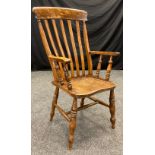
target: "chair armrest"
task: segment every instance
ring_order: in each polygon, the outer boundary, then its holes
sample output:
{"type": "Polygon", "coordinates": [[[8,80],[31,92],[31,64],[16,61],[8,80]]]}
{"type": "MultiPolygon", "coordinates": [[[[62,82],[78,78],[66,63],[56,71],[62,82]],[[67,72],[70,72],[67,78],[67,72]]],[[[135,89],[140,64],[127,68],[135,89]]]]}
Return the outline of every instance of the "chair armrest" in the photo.
{"type": "Polygon", "coordinates": [[[95,54],[99,55],[99,61],[97,67],[96,73],[96,77],[99,77],[100,72],[101,68],[101,66],[103,59],[104,54],[106,56],[110,56],[108,63],[107,70],[106,68],[105,80],[107,80],[108,81],[110,77],[110,74],[112,69],[112,65],[113,61],[112,60],[113,56],[117,56],[120,55],[120,52],[105,51],[90,51],[90,54],[95,55],[95,54]]]}
{"type": "Polygon", "coordinates": [[[113,56],[117,56],[120,55],[120,52],[116,52],[108,51],[90,51],[90,52],[93,56],[94,54],[101,55],[113,56]]]}
{"type": "Polygon", "coordinates": [[[67,81],[67,86],[70,91],[72,89],[71,78],[69,74],[68,67],[67,68],[68,64],[69,63],[71,62],[70,59],[63,57],[50,56],[48,57],[51,62],[52,60],[55,65],[56,72],[58,79],[58,80],[62,86],[64,84],[63,80],[61,76],[61,75],[62,74],[63,74],[64,73],[66,81],[67,81]],[[60,70],[60,66],[64,72],[63,73],[61,73],[61,71],[60,70]]]}
{"type": "Polygon", "coordinates": [[[49,56],[50,61],[51,60],[54,60],[58,62],[65,63],[65,64],[70,63],[70,59],[69,59],[65,57],[59,57],[53,56],[49,56]]]}

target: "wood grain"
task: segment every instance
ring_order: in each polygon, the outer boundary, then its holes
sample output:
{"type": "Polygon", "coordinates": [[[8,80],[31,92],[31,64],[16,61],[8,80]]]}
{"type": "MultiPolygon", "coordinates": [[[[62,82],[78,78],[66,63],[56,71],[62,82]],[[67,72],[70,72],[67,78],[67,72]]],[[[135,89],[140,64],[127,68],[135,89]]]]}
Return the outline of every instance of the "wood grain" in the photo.
{"type": "Polygon", "coordinates": [[[88,74],[91,75],[92,75],[92,58],[91,57],[89,44],[87,30],[85,21],[83,21],[83,34],[85,46],[86,53],[88,64],[88,74]]]}
{"type": "Polygon", "coordinates": [[[61,28],[64,41],[66,49],[68,56],[71,61],[70,65],[71,71],[71,76],[74,77],[74,66],[71,54],[68,43],[66,34],[64,24],[62,19],[61,18],[60,23],[61,28]]]}
{"type": "Polygon", "coordinates": [[[57,87],[56,86],[55,90],[52,103],[50,115],[50,121],[52,121],[55,113],[55,105],[57,105],[57,101],[59,93],[59,88],[57,87]]]}
{"type": "Polygon", "coordinates": [[[115,126],[115,121],[116,123],[115,114],[115,98],[114,89],[111,89],[110,91],[110,95],[109,99],[110,105],[109,107],[111,116],[110,120],[112,124],[112,127],[114,130],[115,126]]]}
{"type": "Polygon", "coordinates": [[[80,10],[67,8],[49,7],[34,7],[33,10],[36,16],[41,37],[44,48],[53,71],[54,80],[52,82],[53,85],[56,86],[53,98],[50,115],[50,119],[52,122],[56,107],[61,114],[69,123],[69,137],[68,148],[72,150],[74,139],[74,135],[76,124],[77,111],[83,110],[94,105],[99,104],[108,107],[111,115],[110,120],[113,128],[115,128],[115,124],[116,120],[115,115],[115,99],[114,90],[116,86],[112,81],[109,81],[110,75],[112,69],[113,57],[117,56],[121,53],[110,51],[90,51],[90,49],[86,24],[87,16],[87,12],[80,10]],[[72,106],[70,111],[66,112],[59,106],[57,102],[59,94],[59,89],[65,92],[73,98],[72,106]],[[109,100],[109,105],[103,101],[92,96],[93,95],[105,91],[110,91],[109,100]],[[99,76],[103,59],[106,55],[109,57],[108,65],[104,79],[99,76]],[[99,55],[99,60],[97,68],[96,75],[93,75],[92,55],[99,55]],[[89,98],[89,99],[94,101],[93,103],[85,104],[84,103],[85,98],[89,98]],[[66,28],[64,25],[64,21],[68,22],[67,23],[67,27],[69,31],[69,36],[66,35],[66,28]],[[53,20],[52,21],[52,25],[54,30],[54,34],[52,34],[50,27],[49,21],[53,20]],[[76,31],[74,32],[72,28],[72,23],[75,22],[76,31]],[[77,100],[80,99],[80,107],[77,107],[77,100]],[[76,48],[75,37],[77,37],[77,44],[79,48],[76,48]],[[86,74],[85,66],[88,66],[88,74],[86,74]],[[80,74],[80,61],[82,68],[82,74],[80,74]],[[53,50],[52,53],[49,45],[52,45],[53,50]],[[74,65],[76,68],[76,76],[74,73],[74,65]],[[86,55],[87,60],[86,62],[83,55],[86,55]],[[80,30],[80,21],[82,23],[82,27],[80,30]],[[84,48],[82,42],[82,36],[84,41],[84,48]],[[72,47],[72,49],[69,45],[69,39],[72,47]],[[57,27],[60,26],[61,33],[57,27]],[[66,45],[64,49],[62,45],[66,45]],[[62,40],[60,36],[60,35],[62,34],[62,40]],[[54,35],[56,39],[54,41],[54,35]],[[69,70],[69,65],[70,67],[70,73],[69,70]],[[66,53],[64,52],[66,48],[66,53]],[[78,54],[80,55],[78,58],[78,54]],[[44,23],[44,25],[41,24],[44,23]]]}
{"type": "Polygon", "coordinates": [[[57,7],[33,7],[32,11],[36,14],[36,18],[39,19],[63,19],[78,20],[85,20],[86,22],[87,18],[87,12],[83,10],[73,9],[69,8],[57,7]]]}
{"type": "Polygon", "coordinates": [[[95,55],[93,54],[101,55],[114,56],[119,56],[120,54],[120,52],[116,52],[108,51],[90,51],[90,54],[95,55]]]}
{"type": "Polygon", "coordinates": [[[112,62],[112,58],[114,57],[110,56],[109,62],[106,72],[105,79],[107,82],[110,78],[110,74],[112,69],[113,60],[112,62]]]}
{"type": "MultiPolygon", "coordinates": [[[[44,20],[45,25],[50,41],[50,42],[53,48],[55,56],[57,56],[58,58],[59,55],[57,51],[57,49],[54,42],[53,37],[50,30],[48,21],[46,20],[44,20]]],[[[64,78],[64,75],[62,65],[61,63],[58,63],[61,71],[60,75],[61,73],[62,78],[64,78]]],[[[54,63],[53,66],[54,64],[53,69],[54,72],[55,64],[54,63]]],[[[50,53],[49,58],[50,59],[51,55],[50,53]]],[[[57,78],[55,77],[54,77],[55,79],[57,78]]],[[[52,62],[50,63],[52,64],[52,62]]],[[[50,61],[51,60],[49,60],[49,61],[50,61]]],[[[56,75],[56,74],[55,73],[55,75],[56,75]]]]}
{"type": "Polygon", "coordinates": [[[74,140],[74,133],[76,126],[76,122],[77,108],[77,98],[73,98],[73,102],[71,110],[71,120],[69,124],[69,145],[68,146],[69,150],[73,148],[72,147],[74,140]]]}
{"type": "Polygon", "coordinates": [[[76,24],[77,36],[78,41],[79,45],[80,53],[82,68],[82,74],[84,77],[85,73],[85,66],[84,57],[82,44],[81,39],[80,28],[79,21],[76,21],[76,24]]]}
{"type": "MultiPolygon", "coordinates": [[[[89,76],[84,76],[86,77],[82,77],[72,78],[71,80],[72,86],[72,90],[68,90],[67,85],[65,84],[61,86],[60,86],[58,86],[62,89],[70,95],[74,97],[77,96],[79,98],[89,96],[94,94],[97,93],[105,91],[112,89],[116,87],[115,84],[109,81],[101,80],[103,79],[96,78],[89,76]]],[[[56,87],[57,86],[60,84],[58,83],[53,81],[53,83],[56,87]]]]}
{"type": "Polygon", "coordinates": [[[79,66],[79,62],[78,58],[77,51],[75,44],[74,35],[73,33],[71,20],[67,20],[69,30],[71,41],[73,51],[74,55],[74,58],[76,66],[77,76],[80,76],[79,66]]]}
{"type": "Polygon", "coordinates": [[[101,55],[100,54],[99,59],[96,72],[96,77],[99,77],[100,72],[102,63],[103,63],[103,55],[101,55]]]}
{"type": "Polygon", "coordinates": [[[53,25],[54,31],[58,45],[59,49],[61,53],[61,56],[65,57],[64,51],[62,47],[61,42],[59,36],[58,31],[55,20],[52,19],[52,23],[53,25]]]}

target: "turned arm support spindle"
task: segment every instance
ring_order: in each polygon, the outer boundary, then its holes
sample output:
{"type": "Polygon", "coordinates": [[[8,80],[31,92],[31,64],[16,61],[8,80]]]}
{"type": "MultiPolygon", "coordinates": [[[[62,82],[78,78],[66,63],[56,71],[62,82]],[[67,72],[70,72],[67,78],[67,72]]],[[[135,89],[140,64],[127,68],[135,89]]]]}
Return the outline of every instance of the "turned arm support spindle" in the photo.
{"type": "Polygon", "coordinates": [[[103,55],[101,55],[100,54],[99,59],[96,72],[96,77],[99,77],[100,72],[102,63],[103,63],[103,55]]]}
{"type": "Polygon", "coordinates": [[[115,56],[119,56],[120,54],[120,52],[105,51],[90,51],[90,52],[93,56],[95,54],[100,55],[99,60],[97,67],[96,76],[99,77],[99,74],[101,69],[101,65],[103,62],[103,56],[110,56],[109,63],[108,61],[108,66],[106,71],[105,80],[108,81],[110,77],[110,75],[112,68],[112,62],[113,64],[112,58],[115,56]]]}
{"type": "Polygon", "coordinates": [[[58,79],[58,80],[62,86],[64,84],[63,80],[61,76],[61,72],[59,67],[59,63],[62,63],[65,76],[65,78],[67,82],[67,86],[70,91],[72,88],[71,79],[70,75],[68,71],[68,66],[67,68],[68,63],[72,62],[70,60],[70,59],[63,57],[49,56],[49,60],[54,62],[55,64],[56,71],[58,79]]]}
{"type": "Polygon", "coordinates": [[[68,71],[67,64],[66,65],[64,62],[63,67],[65,73],[65,77],[67,82],[67,86],[70,91],[72,89],[71,78],[68,71]]]}
{"type": "Polygon", "coordinates": [[[112,62],[112,58],[114,57],[110,56],[110,59],[109,59],[107,68],[105,76],[105,80],[108,81],[109,81],[110,77],[110,75],[112,68],[113,60],[112,62]]]}

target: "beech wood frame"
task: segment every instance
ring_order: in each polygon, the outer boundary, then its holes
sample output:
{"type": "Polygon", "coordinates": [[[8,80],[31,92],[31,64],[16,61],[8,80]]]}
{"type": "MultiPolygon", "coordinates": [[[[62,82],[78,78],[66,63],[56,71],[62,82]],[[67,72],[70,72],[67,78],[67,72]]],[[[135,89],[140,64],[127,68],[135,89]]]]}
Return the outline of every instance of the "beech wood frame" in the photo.
{"type": "MultiPolygon", "coordinates": [[[[36,16],[41,37],[42,41],[44,47],[50,63],[53,73],[54,81],[51,82],[55,85],[55,90],[52,103],[50,117],[50,121],[52,121],[55,113],[55,108],[57,108],[60,113],[69,123],[69,140],[68,149],[72,149],[74,138],[74,133],[76,126],[76,122],[77,112],[79,111],[98,104],[108,107],[111,115],[110,121],[114,130],[116,121],[115,116],[115,99],[114,90],[115,86],[110,80],[110,74],[112,69],[113,57],[117,56],[121,53],[117,52],[107,51],[90,51],[88,38],[86,25],[87,17],[87,12],[83,10],[72,9],[68,8],[52,7],[34,7],[33,10],[36,16]],[[94,89],[94,91],[84,93],[80,93],[72,92],[73,88],[76,89],[76,82],[74,86],[72,84],[77,78],[81,78],[85,79],[89,82],[91,80],[95,82],[97,80],[101,80],[101,83],[106,83],[107,87],[99,89],[94,89]],[[59,89],[63,90],[73,97],[73,101],[72,106],[70,111],[66,112],[57,104],[59,93],[59,89]],[[77,50],[75,44],[74,35],[72,29],[72,20],[76,21],[77,38],[79,45],[81,59],[82,69],[82,74],[80,74],[79,63],[77,55],[77,50]],[[64,25],[63,20],[67,20],[71,41],[72,46],[75,60],[75,65],[72,58],[68,44],[64,25]],[[59,37],[58,31],[55,20],[59,20],[65,45],[68,53],[68,57],[65,56],[59,37]],[[108,104],[101,100],[94,97],[91,95],[105,91],[110,91],[109,104],[108,104]],[[105,78],[101,77],[100,74],[101,66],[103,62],[103,59],[105,56],[109,56],[109,61],[106,72],[105,78]],[[51,32],[49,27],[48,20],[52,20],[52,23],[57,42],[61,53],[60,57],[55,46],[51,32]],[[96,71],[95,76],[92,71],[92,55],[99,55],[99,60],[96,71]],[[44,22],[47,31],[49,36],[50,41],[53,47],[55,55],[52,54],[46,38],[46,36],[41,20],[44,22]],[[80,29],[79,22],[82,22],[83,26],[83,34],[85,46],[86,47],[82,47],[80,29]],[[86,74],[85,68],[84,55],[83,51],[87,51],[86,52],[88,67],[88,74],[86,74]],[[87,104],[84,103],[86,97],[94,102],[87,104]],[[78,99],[82,99],[79,108],[77,102],[78,99]],[[74,68],[74,64],[77,70],[75,75],[74,68]],[[70,66],[70,72],[69,74],[68,66],[70,66]]],[[[81,88],[81,92],[84,88],[81,88]]]]}

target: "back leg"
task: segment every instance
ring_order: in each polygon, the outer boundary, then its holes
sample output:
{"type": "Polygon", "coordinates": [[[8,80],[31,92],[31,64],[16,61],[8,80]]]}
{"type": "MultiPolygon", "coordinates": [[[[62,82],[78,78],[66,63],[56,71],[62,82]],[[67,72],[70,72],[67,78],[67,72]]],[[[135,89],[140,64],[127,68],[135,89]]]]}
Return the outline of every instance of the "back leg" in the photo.
{"type": "Polygon", "coordinates": [[[58,97],[59,93],[59,88],[57,87],[56,86],[55,90],[52,103],[50,115],[50,121],[52,121],[55,113],[55,104],[57,104],[58,97]]]}
{"type": "Polygon", "coordinates": [[[116,123],[115,114],[115,100],[114,89],[110,90],[110,95],[109,100],[110,104],[109,107],[111,116],[110,120],[112,125],[113,130],[115,127],[115,121],[116,123]]]}

